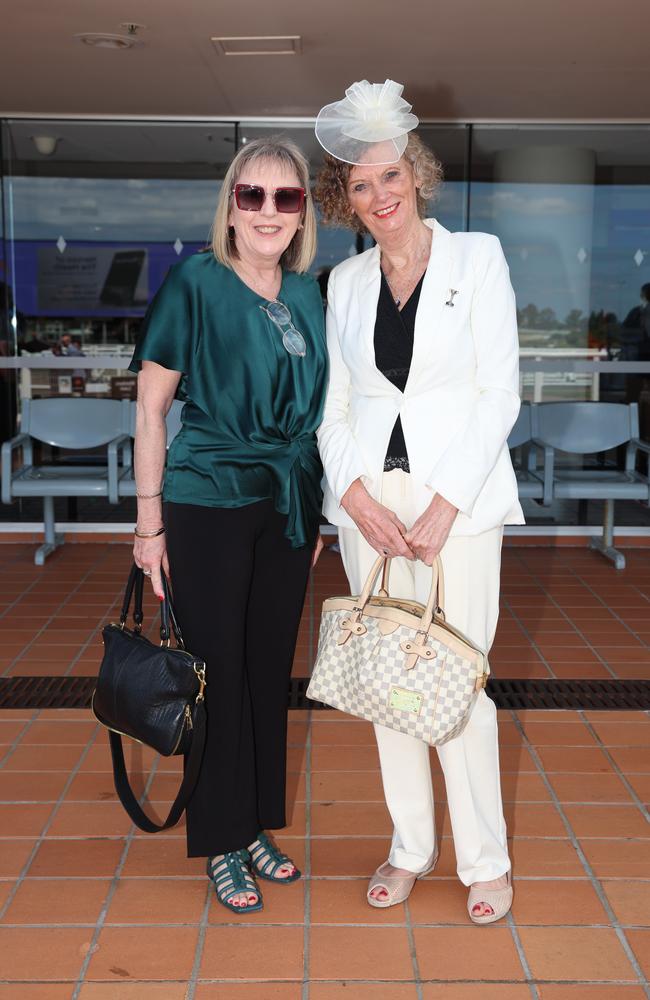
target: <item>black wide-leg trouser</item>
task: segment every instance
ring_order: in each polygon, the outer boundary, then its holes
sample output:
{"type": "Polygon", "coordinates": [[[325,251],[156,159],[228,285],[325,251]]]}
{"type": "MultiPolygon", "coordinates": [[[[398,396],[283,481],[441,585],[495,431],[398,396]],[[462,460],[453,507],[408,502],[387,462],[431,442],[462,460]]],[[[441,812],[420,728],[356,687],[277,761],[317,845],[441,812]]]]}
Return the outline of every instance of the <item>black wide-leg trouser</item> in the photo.
{"type": "Polygon", "coordinates": [[[288,684],[310,567],[312,546],[293,549],[285,536],[286,517],[276,512],[271,501],[263,501],[237,508],[219,508],[167,503],[164,511],[174,602],[186,649],[206,660],[207,742],[199,779],[186,811],[188,857],[211,856],[243,848],[252,843],[260,830],[285,827],[286,763],[288,684]]]}

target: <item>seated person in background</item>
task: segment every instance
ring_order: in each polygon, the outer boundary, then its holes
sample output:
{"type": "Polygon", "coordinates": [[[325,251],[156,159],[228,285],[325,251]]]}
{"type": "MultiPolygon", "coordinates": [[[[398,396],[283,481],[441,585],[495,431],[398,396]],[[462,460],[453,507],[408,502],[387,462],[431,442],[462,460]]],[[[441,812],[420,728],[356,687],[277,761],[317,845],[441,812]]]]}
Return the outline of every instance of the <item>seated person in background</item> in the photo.
{"type": "Polygon", "coordinates": [[[41,338],[37,332],[33,331],[32,332],[29,339],[25,341],[20,345],[20,349],[32,353],[36,353],[50,349],[51,345],[41,338]]]}

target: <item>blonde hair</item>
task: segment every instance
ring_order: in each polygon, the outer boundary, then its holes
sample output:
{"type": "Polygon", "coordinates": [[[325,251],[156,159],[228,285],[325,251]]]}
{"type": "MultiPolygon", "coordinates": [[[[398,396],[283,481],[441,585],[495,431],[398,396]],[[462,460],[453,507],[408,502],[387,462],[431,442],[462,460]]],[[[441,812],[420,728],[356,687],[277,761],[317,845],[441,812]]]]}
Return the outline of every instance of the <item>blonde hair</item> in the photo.
{"type": "Polygon", "coordinates": [[[232,263],[238,256],[234,235],[228,222],[233,197],[232,190],[246,167],[260,161],[269,161],[277,163],[289,170],[295,171],[305,192],[302,225],[283,254],[280,261],[283,268],[301,273],[308,270],[316,254],[317,221],[310,190],[309,165],[299,147],[292,141],[274,136],[254,140],[243,146],[234,157],[226,173],[220,191],[211,231],[212,250],[217,260],[224,265],[232,268],[232,263]]]}
{"type": "MultiPolygon", "coordinates": [[[[350,228],[360,233],[365,233],[366,229],[352,210],[349,201],[347,187],[352,165],[334,158],[328,154],[324,159],[324,164],[318,175],[313,195],[320,208],[323,221],[326,225],[350,228]]],[[[427,203],[437,196],[443,177],[442,163],[415,133],[409,133],[408,142],[402,158],[410,165],[417,185],[417,206],[419,217],[424,218],[427,211],[427,203]]]]}

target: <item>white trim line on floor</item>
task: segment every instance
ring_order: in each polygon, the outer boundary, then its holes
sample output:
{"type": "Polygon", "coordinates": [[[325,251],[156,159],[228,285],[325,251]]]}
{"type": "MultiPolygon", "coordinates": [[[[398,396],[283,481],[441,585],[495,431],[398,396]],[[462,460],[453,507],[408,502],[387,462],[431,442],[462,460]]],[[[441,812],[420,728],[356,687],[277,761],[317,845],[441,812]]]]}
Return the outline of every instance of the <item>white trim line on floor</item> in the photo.
{"type": "MultiPolygon", "coordinates": [[[[505,536],[538,537],[596,537],[603,535],[603,525],[589,526],[555,525],[506,525],[504,530],[505,536]]],[[[650,537],[650,526],[621,526],[614,528],[614,535],[620,537],[650,537]]],[[[336,527],[328,524],[321,526],[321,534],[326,536],[338,534],[336,527]]]]}
{"type": "MultiPolygon", "coordinates": [[[[602,526],[566,525],[510,525],[505,527],[505,536],[540,537],[582,537],[601,536],[603,532],[602,526]]],[[[65,534],[119,534],[132,535],[134,528],[133,523],[107,522],[57,522],[56,527],[57,532],[65,534]]],[[[43,522],[0,522],[0,534],[27,533],[33,532],[38,533],[43,531],[43,522]]],[[[614,529],[615,537],[650,537],[650,526],[621,526],[614,529]]],[[[321,526],[321,533],[325,536],[337,535],[337,528],[330,524],[321,526]]]]}
{"type": "MultiPolygon", "coordinates": [[[[121,533],[133,535],[134,523],[74,522],[60,522],[56,521],[56,533],[67,534],[110,534],[121,533]]],[[[0,534],[43,532],[43,521],[39,522],[0,522],[0,534]]]]}
{"type": "MultiPolygon", "coordinates": [[[[581,525],[510,525],[505,527],[505,536],[552,537],[596,537],[604,535],[602,525],[589,526],[581,525]]],[[[650,526],[621,526],[614,528],[614,535],[620,537],[650,537],[650,526]]]]}

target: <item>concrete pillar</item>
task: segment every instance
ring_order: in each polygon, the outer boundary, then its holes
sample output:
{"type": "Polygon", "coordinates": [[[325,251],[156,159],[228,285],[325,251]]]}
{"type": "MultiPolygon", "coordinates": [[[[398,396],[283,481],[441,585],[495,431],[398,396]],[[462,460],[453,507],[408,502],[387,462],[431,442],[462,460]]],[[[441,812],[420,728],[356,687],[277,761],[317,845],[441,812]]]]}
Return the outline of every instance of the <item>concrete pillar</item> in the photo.
{"type": "Polygon", "coordinates": [[[520,309],[532,302],[540,310],[551,307],[561,323],[572,309],[579,309],[588,316],[590,309],[590,289],[596,156],[593,150],[575,147],[552,145],[542,146],[522,145],[498,151],[495,155],[492,193],[493,231],[502,241],[509,257],[520,309]]]}

